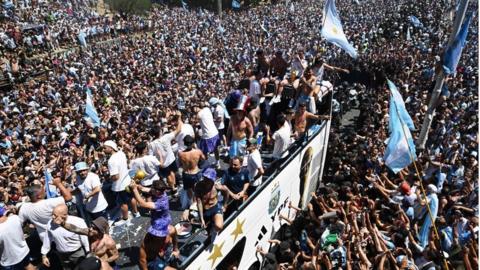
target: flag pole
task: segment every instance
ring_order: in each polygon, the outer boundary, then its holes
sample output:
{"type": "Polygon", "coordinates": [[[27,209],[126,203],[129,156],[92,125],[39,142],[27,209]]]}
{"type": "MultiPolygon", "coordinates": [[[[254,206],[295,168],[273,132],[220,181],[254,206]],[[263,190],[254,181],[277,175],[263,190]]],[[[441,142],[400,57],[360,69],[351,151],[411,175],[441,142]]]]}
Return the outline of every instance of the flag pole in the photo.
{"type": "MultiPolygon", "coordinates": [[[[402,128],[402,132],[404,137],[407,142],[407,146],[409,151],[409,156],[414,166],[417,176],[418,179],[420,183],[420,186],[424,199],[426,202],[427,211],[430,217],[432,226],[433,226],[434,230],[435,237],[440,241],[441,238],[439,236],[438,231],[436,227],[434,218],[433,217],[432,212],[430,208],[429,203],[427,200],[427,196],[424,188],[422,179],[415,160],[412,153],[412,150],[409,143],[408,144],[408,139],[406,135],[405,126],[403,122],[403,120],[400,116],[396,102],[393,102],[395,107],[395,111],[399,120],[400,120],[402,128]]],[[[441,242],[439,246],[440,248],[440,254],[443,260],[444,264],[446,270],[449,270],[448,264],[446,258],[444,257],[441,242]]],[[[393,100],[393,96],[391,93],[390,96],[393,100]]]]}
{"type": "MultiPolygon", "coordinates": [[[[436,76],[436,81],[435,85],[428,107],[422,126],[421,131],[419,137],[416,142],[417,148],[422,151],[424,150],[428,135],[435,112],[436,106],[441,93],[441,90],[443,86],[445,75],[444,69],[440,67],[438,72],[436,76]]],[[[468,6],[469,0],[461,0],[460,6],[453,26],[454,27],[452,31],[447,45],[445,48],[447,48],[451,46],[459,32],[467,10],[468,6]]]]}

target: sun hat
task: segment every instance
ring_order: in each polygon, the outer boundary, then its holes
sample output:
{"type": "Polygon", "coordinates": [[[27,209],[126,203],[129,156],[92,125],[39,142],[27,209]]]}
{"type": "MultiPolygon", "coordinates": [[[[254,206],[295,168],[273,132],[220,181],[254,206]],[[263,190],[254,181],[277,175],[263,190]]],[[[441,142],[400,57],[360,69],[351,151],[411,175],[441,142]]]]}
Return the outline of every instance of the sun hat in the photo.
{"type": "Polygon", "coordinates": [[[92,223],[100,232],[104,234],[108,232],[108,221],[104,218],[106,217],[99,217],[92,221],[92,223]]]}
{"type": "Polygon", "coordinates": [[[86,162],[77,162],[74,166],[75,171],[77,172],[85,170],[88,170],[89,168],[86,162]]]}

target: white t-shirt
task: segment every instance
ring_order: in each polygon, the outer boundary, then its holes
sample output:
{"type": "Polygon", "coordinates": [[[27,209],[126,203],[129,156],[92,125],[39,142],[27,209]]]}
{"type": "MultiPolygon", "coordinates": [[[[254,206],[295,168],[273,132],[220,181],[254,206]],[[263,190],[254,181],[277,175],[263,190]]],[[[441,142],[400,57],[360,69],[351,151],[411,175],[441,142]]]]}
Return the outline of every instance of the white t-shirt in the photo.
{"type": "Polygon", "coordinates": [[[223,107],[219,105],[216,105],[213,111],[213,113],[214,119],[221,118],[221,121],[219,122],[215,122],[215,124],[218,130],[221,130],[225,128],[224,119],[225,111],[223,107]]]}
{"type": "Polygon", "coordinates": [[[208,139],[212,138],[217,135],[218,135],[218,131],[215,125],[211,111],[207,106],[199,111],[198,115],[201,128],[201,132],[202,134],[201,138],[204,139],[208,139]]]}
{"type": "Polygon", "coordinates": [[[118,151],[111,156],[108,161],[108,167],[110,176],[118,175],[118,180],[113,182],[111,189],[112,191],[117,192],[124,191],[126,187],[131,183],[131,179],[128,173],[128,167],[126,155],[122,151],[118,151]]]}
{"type": "Polygon", "coordinates": [[[66,202],[63,197],[54,198],[46,199],[33,203],[26,203],[21,206],[19,213],[19,217],[22,224],[27,220],[34,225],[38,233],[41,240],[43,240],[46,229],[47,224],[52,216],[53,209],[57,206],[66,202]]]}
{"type": "Polygon", "coordinates": [[[130,162],[130,169],[134,171],[143,170],[146,174],[146,175],[144,179],[142,179],[141,184],[144,186],[150,186],[155,180],[159,180],[160,178],[158,174],[158,169],[160,165],[160,163],[157,158],[153,155],[145,155],[145,156],[138,158],[135,159],[130,162]]]}
{"type": "Polygon", "coordinates": [[[162,169],[165,168],[172,164],[175,160],[175,157],[172,146],[172,142],[175,138],[175,132],[170,132],[155,140],[149,144],[149,154],[154,156],[160,161],[162,169]],[[163,160],[163,165],[162,163],[163,160]]]}
{"type": "Polygon", "coordinates": [[[257,186],[262,183],[261,182],[261,177],[260,177],[254,181],[256,175],[257,175],[259,167],[260,168],[262,168],[262,162],[261,155],[258,149],[255,149],[253,152],[248,155],[247,162],[247,169],[249,174],[249,178],[253,181],[251,184],[253,186],[257,186]]]}
{"type": "Polygon", "coordinates": [[[291,142],[290,135],[291,137],[291,132],[288,125],[286,124],[285,124],[273,134],[272,138],[275,140],[273,152],[272,154],[274,158],[278,159],[286,157],[288,154],[288,152],[284,152],[289,148],[291,142]]]}
{"type": "Polygon", "coordinates": [[[14,265],[22,261],[29,253],[29,249],[27,244],[24,238],[24,234],[22,228],[22,223],[20,219],[17,215],[10,215],[4,223],[0,223],[0,246],[1,256],[0,265],[4,267],[14,265]]]}
{"type": "MultiPolygon", "coordinates": [[[[76,184],[77,188],[81,191],[83,198],[84,198],[89,194],[97,187],[101,187],[101,183],[98,175],[94,173],[89,172],[87,176],[84,180],[78,175],[76,179],[76,184]]],[[[96,213],[100,212],[104,210],[108,207],[108,203],[104,197],[102,190],[88,200],[85,205],[87,211],[91,213],[96,213]]]]}
{"type": "Polygon", "coordinates": [[[193,128],[190,124],[186,124],[184,123],[181,128],[180,132],[179,133],[175,139],[177,141],[178,147],[178,151],[184,151],[186,148],[183,141],[186,136],[189,135],[194,138],[195,138],[195,133],[193,128]]]}
{"type": "MultiPolygon", "coordinates": [[[[77,250],[83,247],[88,254],[90,249],[89,244],[88,237],[85,235],[81,235],[71,232],[60,226],[54,223],[50,220],[47,225],[47,232],[44,237],[41,252],[42,255],[46,255],[50,251],[51,247],[51,242],[54,242],[56,245],[56,250],[63,253],[72,252],[77,250]]],[[[75,226],[79,228],[84,229],[88,228],[84,220],[76,216],[72,216],[68,215],[66,221],[66,222],[75,226]]]]}

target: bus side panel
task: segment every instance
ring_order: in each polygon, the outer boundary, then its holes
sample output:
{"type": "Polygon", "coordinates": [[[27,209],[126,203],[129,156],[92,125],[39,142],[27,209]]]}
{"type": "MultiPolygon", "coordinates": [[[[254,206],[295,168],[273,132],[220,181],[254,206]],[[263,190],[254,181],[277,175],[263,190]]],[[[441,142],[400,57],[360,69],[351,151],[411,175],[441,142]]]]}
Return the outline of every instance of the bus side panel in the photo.
{"type": "MultiPolygon", "coordinates": [[[[311,153],[311,158],[318,156],[320,150],[327,148],[322,145],[329,140],[325,138],[325,133],[328,137],[328,124],[326,124],[319,135],[318,135],[292,159],[290,163],[265,187],[260,192],[238,216],[217,236],[213,245],[201,252],[187,268],[194,270],[203,269],[207,270],[214,269],[222,260],[242,237],[246,236],[246,242],[243,254],[237,254],[241,260],[238,269],[246,269],[256,261],[262,258],[257,257],[256,250],[257,245],[262,246],[267,251],[269,247],[267,240],[280,228],[281,224],[279,217],[280,213],[284,214],[289,212],[288,204],[291,200],[293,205],[298,205],[300,199],[301,169],[305,154],[310,155],[311,153]]],[[[318,179],[310,179],[318,173],[310,175],[310,171],[323,171],[317,167],[323,166],[323,158],[321,164],[314,164],[310,158],[305,182],[305,189],[302,193],[305,201],[305,194],[309,196],[310,186],[310,182],[314,182],[318,179]]]]}

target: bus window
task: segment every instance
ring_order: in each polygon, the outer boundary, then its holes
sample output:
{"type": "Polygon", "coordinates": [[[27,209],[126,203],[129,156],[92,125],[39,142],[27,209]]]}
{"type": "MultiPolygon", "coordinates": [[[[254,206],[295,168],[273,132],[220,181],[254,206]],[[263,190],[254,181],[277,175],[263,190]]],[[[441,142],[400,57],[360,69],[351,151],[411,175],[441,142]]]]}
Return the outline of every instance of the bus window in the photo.
{"type": "Polygon", "coordinates": [[[238,269],[238,267],[241,261],[243,254],[246,242],[246,237],[244,237],[240,240],[236,244],[225,257],[216,268],[218,270],[225,270],[238,269]]]}

